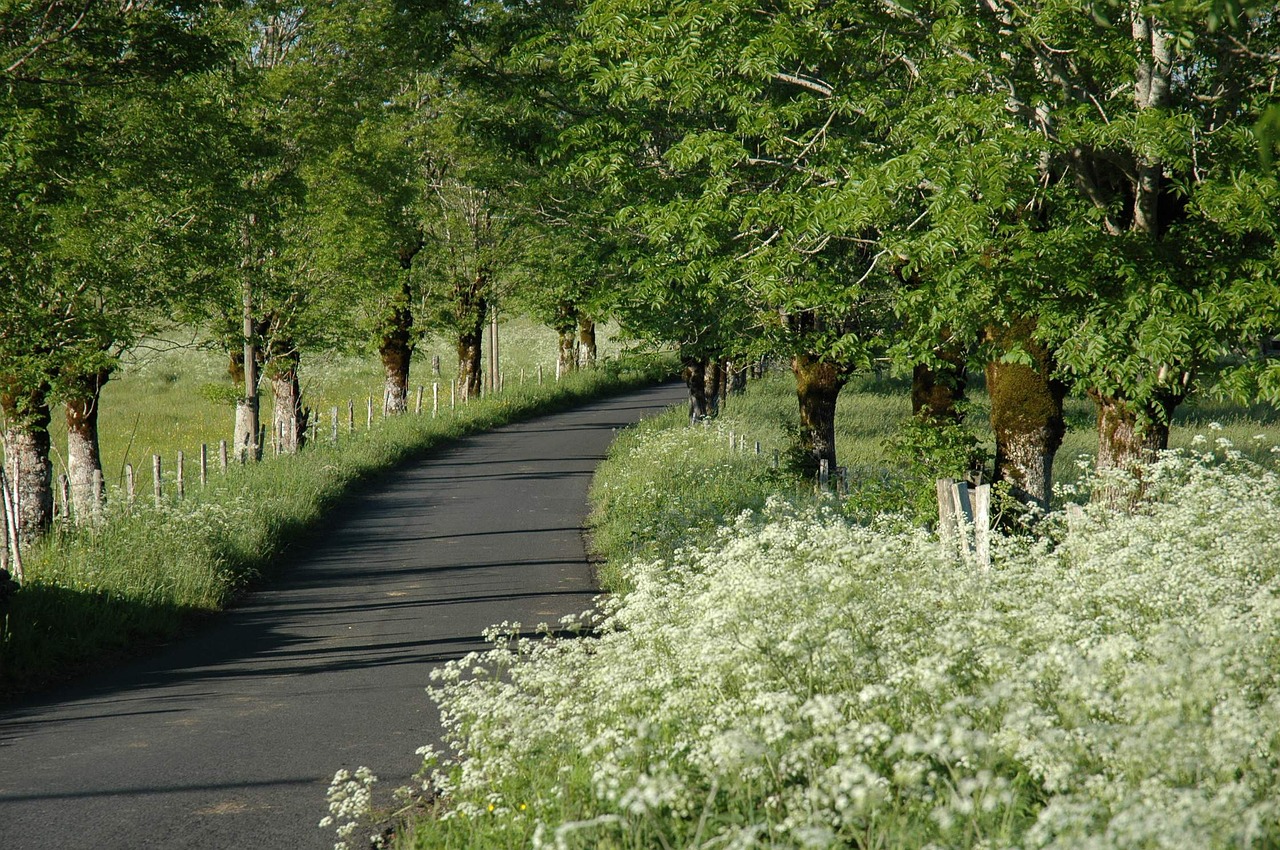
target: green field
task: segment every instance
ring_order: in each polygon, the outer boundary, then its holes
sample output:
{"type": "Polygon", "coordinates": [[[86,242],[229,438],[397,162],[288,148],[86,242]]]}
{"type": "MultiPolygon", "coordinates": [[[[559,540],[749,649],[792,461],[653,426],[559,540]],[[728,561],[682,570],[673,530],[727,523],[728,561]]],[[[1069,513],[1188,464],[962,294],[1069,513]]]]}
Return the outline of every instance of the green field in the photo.
{"type": "MultiPolygon", "coordinates": [[[[125,464],[130,464],[142,475],[149,475],[152,454],[162,455],[169,471],[178,451],[183,451],[188,462],[193,464],[202,443],[208,445],[211,459],[215,457],[219,440],[231,441],[234,419],[233,397],[236,389],[227,371],[227,357],[194,335],[173,333],[164,338],[150,340],[125,355],[122,366],[102,390],[100,424],[103,470],[109,486],[123,487],[125,464]]],[[[375,355],[319,354],[304,357],[300,368],[304,404],[316,410],[323,433],[328,434],[331,407],[340,407],[341,429],[346,430],[348,402],[354,402],[357,427],[365,428],[368,399],[372,396],[376,418],[381,416],[383,370],[375,355]]],[[[540,365],[546,382],[555,381],[556,334],[551,329],[519,317],[499,325],[501,365],[506,390],[536,383],[540,365]]],[[[432,382],[440,381],[441,407],[448,408],[450,384],[457,374],[457,353],[443,337],[427,337],[416,348],[410,375],[411,410],[418,385],[424,386],[424,406],[430,410],[432,382]],[[441,376],[432,376],[432,356],[440,357],[441,376]]],[[[65,424],[58,408],[51,427],[56,475],[65,472],[65,424]]],[[[599,337],[600,357],[617,357],[624,351],[610,328],[601,327],[599,337]]],[[[265,381],[261,390],[263,423],[271,420],[271,395],[265,381]]]]}

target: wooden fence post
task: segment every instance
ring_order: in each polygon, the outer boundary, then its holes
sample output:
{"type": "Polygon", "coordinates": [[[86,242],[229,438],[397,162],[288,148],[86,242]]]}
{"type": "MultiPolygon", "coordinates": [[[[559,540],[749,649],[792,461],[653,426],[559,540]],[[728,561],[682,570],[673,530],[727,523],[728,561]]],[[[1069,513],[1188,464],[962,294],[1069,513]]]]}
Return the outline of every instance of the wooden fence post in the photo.
{"type": "Polygon", "coordinates": [[[544,380],[543,371],[543,364],[539,363],[538,366],[538,382],[539,386],[543,385],[544,380]]]}
{"type": "Polygon", "coordinates": [[[102,513],[105,500],[105,479],[101,469],[94,469],[92,478],[93,498],[93,520],[95,524],[100,523],[102,518],[102,513]]]}
{"type": "Polygon", "coordinates": [[[163,493],[162,488],[162,461],[160,455],[153,455],[153,489],[155,506],[158,508],[161,506],[163,493]]]}
{"type": "Polygon", "coordinates": [[[350,399],[348,401],[348,433],[354,433],[354,400],[350,399]]]}
{"type": "Polygon", "coordinates": [[[439,406],[439,382],[433,382],[432,418],[437,417],[439,406]]]}
{"type": "Polygon", "coordinates": [[[975,555],[979,567],[985,569],[991,567],[991,554],[990,550],[991,534],[990,504],[991,484],[980,484],[974,489],[973,496],[974,529],[975,541],[975,555]]]}
{"type": "Polygon", "coordinates": [[[207,486],[208,457],[207,444],[202,443],[200,447],[199,462],[199,477],[201,488],[207,486]]]}
{"type": "Polygon", "coordinates": [[[178,450],[176,462],[176,484],[177,498],[181,501],[185,496],[185,477],[184,479],[185,456],[183,450],[178,450]]]}
{"type": "Polygon", "coordinates": [[[955,553],[958,541],[958,527],[955,502],[952,493],[953,479],[938,479],[936,483],[936,491],[939,513],[938,535],[944,553],[955,553]]]}
{"type": "Polygon", "coordinates": [[[68,520],[72,519],[71,489],[68,475],[63,474],[58,476],[57,485],[57,490],[59,499],[61,503],[60,508],[55,504],[55,516],[60,516],[68,520]]]}
{"type": "Polygon", "coordinates": [[[371,430],[373,419],[373,412],[374,408],[372,395],[369,395],[367,401],[367,415],[366,428],[371,430]]]}
{"type": "Polygon", "coordinates": [[[417,389],[415,411],[415,415],[421,415],[422,412],[424,389],[423,385],[418,385],[417,389]]]}
{"type": "Polygon", "coordinates": [[[220,470],[222,474],[226,474],[228,467],[228,446],[227,441],[225,439],[220,440],[219,449],[219,454],[220,470]]]}
{"type": "Polygon", "coordinates": [[[339,437],[339,416],[338,407],[335,405],[331,407],[331,443],[336,445],[339,437]]]}

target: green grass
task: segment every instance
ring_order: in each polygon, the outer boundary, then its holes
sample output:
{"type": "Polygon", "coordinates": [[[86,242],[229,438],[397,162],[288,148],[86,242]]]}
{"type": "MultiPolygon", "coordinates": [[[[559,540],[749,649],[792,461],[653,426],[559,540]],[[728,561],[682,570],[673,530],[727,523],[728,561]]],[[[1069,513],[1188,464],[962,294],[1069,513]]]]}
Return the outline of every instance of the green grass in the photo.
{"type": "MultiPolygon", "coordinates": [[[[104,476],[109,485],[124,486],[124,464],[130,464],[142,475],[150,476],[151,455],[162,455],[169,470],[179,450],[192,463],[204,443],[214,458],[219,440],[232,441],[235,386],[229,377],[227,356],[193,333],[176,331],[161,339],[151,339],[125,355],[123,364],[105,386],[101,397],[100,436],[104,476]]],[[[357,426],[365,427],[367,398],[373,397],[376,417],[382,416],[383,368],[375,355],[316,354],[304,356],[300,371],[304,404],[316,410],[322,429],[328,427],[331,408],[338,405],[345,430],[348,401],[355,401],[357,426]]],[[[523,317],[499,323],[501,366],[507,391],[536,384],[539,365],[548,384],[555,380],[556,333],[523,317]]],[[[425,406],[430,406],[432,381],[440,381],[442,407],[448,407],[450,382],[457,376],[457,353],[447,339],[435,336],[422,339],[415,352],[410,375],[411,408],[418,385],[425,387],[425,406]],[[441,374],[438,379],[432,376],[432,356],[440,356],[441,374]]],[[[65,473],[65,422],[60,408],[55,410],[51,427],[55,476],[65,473]]],[[[600,358],[618,358],[625,352],[610,327],[599,328],[600,358]]],[[[263,422],[269,422],[272,414],[271,394],[265,383],[261,391],[263,422]]]]}
{"type": "MultiPolygon", "coordinates": [[[[329,444],[326,431],[317,445],[294,457],[272,458],[248,467],[234,466],[224,475],[214,470],[207,488],[198,488],[188,470],[188,498],[177,502],[170,494],[159,508],[152,506],[149,487],[131,510],[118,488],[111,491],[105,518],[95,528],[60,525],[46,541],[26,554],[27,581],[0,614],[0,696],[31,690],[112,655],[136,651],[139,646],[169,638],[200,617],[221,609],[246,587],[268,575],[281,555],[346,493],[375,476],[450,439],[654,380],[672,367],[649,360],[609,360],[599,369],[572,374],[559,383],[518,385],[432,418],[429,411],[381,420],[371,430],[342,431],[338,445],[329,444]]],[[[200,365],[182,373],[174,360],[152,361],[140,375],[119,381],[119,393],[145,392],[167,386],[189,400],[205,373],[200,365]]],[[[133,419],[148,421],[147,443],[134,434],[133,454],[206,439],[197,417],[164,419],[167,425],[155,426],[153,417],[135,413],[133,419]]],[[[125,433],[107,429],[104,448],[123,458],[125,433]]],[[[160,413],[167,405],[152,402],[160,413]]]]}

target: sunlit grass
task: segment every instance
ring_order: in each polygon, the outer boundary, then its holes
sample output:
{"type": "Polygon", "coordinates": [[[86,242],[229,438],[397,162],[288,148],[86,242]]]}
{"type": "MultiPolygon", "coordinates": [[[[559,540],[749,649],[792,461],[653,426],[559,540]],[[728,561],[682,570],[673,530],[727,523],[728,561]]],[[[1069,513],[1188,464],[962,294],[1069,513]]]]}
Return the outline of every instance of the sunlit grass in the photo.
{"type": "MultiPolygon", "coordinates": [[[[228,372],[229,358],[192,332],[176,331],[149,341],[124,355],[123,363],[104,387],[100,404],[100,438],[104,476],[108,484],[124,487],[126,463],[133,466],[139,479],[150,480],[152,455],[161,455],[170,480],[178,451],[185,453],[188,481],[194,480],[200,445],[206,445],[213,466],[222,440],[232,442],[235,387],[228,372]]],[[[338,407],[342,431],[348,426],[348,402],[354,403],[356,426],[366,427],[368,399],[373,398],[375,418],[380,419],[384,374],[378,356],[320,353],[304,355],[300,371],[304,405],[312,408],[323,434],[329,429],[332,408],[338,407]]],[[[540,365],[545,385],[555,381],[556,333],[525,318],[513,318],[498,325],[504,392],[537,385],[540,365]]],[[[444,337],[426,337],[416,349],[410,372],[410,410],[416,405],[417,387],[423,387],[424,410],[431,410],[433,383],[439,382],[440,409],[449,409],[451,383],[457,375],[457,352],[444,337]],[[441,376],[434,376],[432,362],[439,356],[441,376]]],[[[60,407],[54,411],[51,430],[55,476],[66,472],[65,421],[60,407]]],[[[615,359],[625,353],[612,326],[599,327],[599,357],[615,359]]],[[[269,422],[272,412],[271,392],[264,382],[260,392],[263,422],[269,422]]]]}

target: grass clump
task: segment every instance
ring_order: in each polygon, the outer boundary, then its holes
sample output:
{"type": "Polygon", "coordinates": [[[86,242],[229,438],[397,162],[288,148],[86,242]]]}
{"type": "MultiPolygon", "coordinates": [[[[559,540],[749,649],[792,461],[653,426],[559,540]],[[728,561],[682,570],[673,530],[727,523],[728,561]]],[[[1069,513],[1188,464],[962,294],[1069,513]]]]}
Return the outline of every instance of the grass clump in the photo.
{"type": "Polygon", "coordinates": [[[323,436],[320,444],[297,455],[274,458],[246,467],[233,467],[225,477],[213,472],[208,488],[189,490],[188,498],[153,507],[149,498],[130,508],[122,492],[114,491],[102,522],[82,528],[63,526],[26,556],[27,582],[0,608],[0,694],[26,691],[57,679],[95,659],[172,636],[196,616],[222,609],[246,586],[268,574],[284,552],[346,493],[369,479],[448,440],[657,379],[670,368],[668,364],[614,361],[599,369],[571,374],[558,383],[530,384],[459,407],[454,415],[405,415],[381,421],[371,430],[342,435],[336,447],[323,436]]]}

